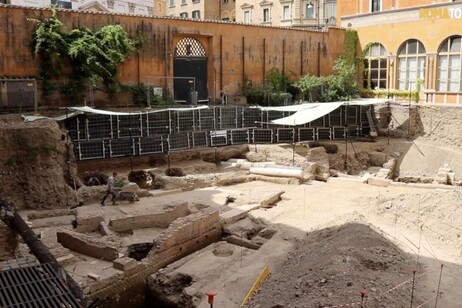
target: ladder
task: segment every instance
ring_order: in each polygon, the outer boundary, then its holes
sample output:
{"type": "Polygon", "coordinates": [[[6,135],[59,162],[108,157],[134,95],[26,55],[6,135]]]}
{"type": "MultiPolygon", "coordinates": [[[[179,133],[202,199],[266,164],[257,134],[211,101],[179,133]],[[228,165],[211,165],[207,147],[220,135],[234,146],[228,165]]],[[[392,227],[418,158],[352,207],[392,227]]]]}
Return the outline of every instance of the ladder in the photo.
{"type": "Polygon", "coordinates": [[[378,135],[375,126],[372,116],[371,112],[372,108],[369,108],[366,112],[366,114],[370,129],[370,136],[373,137],[377,137],[378,135]]]}

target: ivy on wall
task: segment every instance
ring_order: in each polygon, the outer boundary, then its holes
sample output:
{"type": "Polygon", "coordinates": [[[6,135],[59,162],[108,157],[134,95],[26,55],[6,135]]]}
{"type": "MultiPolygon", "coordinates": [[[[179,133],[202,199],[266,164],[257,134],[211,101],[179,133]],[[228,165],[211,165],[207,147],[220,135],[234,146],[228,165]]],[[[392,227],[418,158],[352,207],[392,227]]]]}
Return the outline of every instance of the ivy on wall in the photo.
{"type": "Polygon", "coordinates": [[[36,24],[33,36],[33,48],[34,54],[40,61],[39,74],[43,83],[43,90],[45,97],[60,88],[53,85],[52,80],[64,75],[63,68],[64,64],[70,64],[71,72],[67,72],[70,82],[66,92],[71,96],[83,89],[83,81],[88,80],[93,84],[100,82],[107,86],[110,92],[115,92],[118,85],[117,74],[119,65],[125,61],[141,44],[141,39],[131,39],[120,25],[107,25],[99,29],[79,28],[68,31],[64,30],[63,23],[58,19],[56,8],[52,7],[52,16],[42,20],[33,20],[36,24]]]}

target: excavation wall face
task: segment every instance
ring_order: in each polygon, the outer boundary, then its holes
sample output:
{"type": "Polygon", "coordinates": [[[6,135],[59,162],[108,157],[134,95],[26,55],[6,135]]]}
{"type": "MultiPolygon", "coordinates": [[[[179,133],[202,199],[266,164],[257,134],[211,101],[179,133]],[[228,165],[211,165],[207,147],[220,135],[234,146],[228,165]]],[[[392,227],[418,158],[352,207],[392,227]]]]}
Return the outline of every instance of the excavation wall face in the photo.
{"type": "Polygon", "coordinates": [[[68,185],[76,171],[75,161],[71,143],[66,145],[66,136],[59,128],[57,123],[53,121],[43,120],[32,123],[18,122],[7,117],[2,119],[0,126],[0,195],[7,197],[18,210],[28,208],[32,209],[43,208],[69,207],[77,203],[75,193],[68,185]]]}
{"type": "Polygon", "coordinates": [[[0,220],[0,261],[3,261],[12,259],[18,247],[18,235],[14,232],[6,225],[2,222],[0,220]]]}
{"type": "Polygon", "coordinates": [[[156,272],[161,268],[179,259],[205,247],[210,244],[220,239],[222,234],[222,228],[219,219],[219,211],[212,209],[206,209],[198,213],[177,219],[169,227],[158,240],[154,241],[154,247],[145,259],[133,266],[121,267],[118,260],[116,267],[120,268],[125,272],[100,281],[89,286],[89,297],[93,299],[100,298],[109,298],[109,302],[106,306],[117,305],[121,307],[129,306],[131,298],[115,295],[128,294],[136,288],[141,288],[144,284],[149,276],[156,272]]]}
{"type": "MultiPolygon", "coordinates": [[[[132,37],[142,37],[143,45],[139,53],[132,55],[120,68],[120,81],[125,84],[147,83],[162,87],[173,88],[173,67],[175,48],[181,39],[190,38],[199,41],[205,50],[207,61],[207,87],[209,96],[213,99],[219,98],[222,89],[231,95],[242,91],[242,86],[248,79],[259,84],[270,69],[275,68],[294,78],[305,74],[324,75],[331,73],[335,59],[343,51],[344,31],[332,28],[327,32],[247,25],[216,21],[200,21],[184,19],[141,16],[115,15],[90,12],[78,12],[67,10],[59,10],[58,15],[67,30],[81,27],[98,28],[110,24],[121,24],[132,37]]],[[[32,53],[32,38],[34,23],[30,20],[50,17],[51,13],[49,9],[40,9],[0,6],[0,43],[2,50],[0,57],[0,76],[26,77],[38,75],[38,64],[32,53]]],[[[46,101],[47,106],[54,102],[46,101]]],[[[119,102],[125,106],[126,102],[119,102]]],[[[112,99],[111,106],[115,103],[112,99]]]]}

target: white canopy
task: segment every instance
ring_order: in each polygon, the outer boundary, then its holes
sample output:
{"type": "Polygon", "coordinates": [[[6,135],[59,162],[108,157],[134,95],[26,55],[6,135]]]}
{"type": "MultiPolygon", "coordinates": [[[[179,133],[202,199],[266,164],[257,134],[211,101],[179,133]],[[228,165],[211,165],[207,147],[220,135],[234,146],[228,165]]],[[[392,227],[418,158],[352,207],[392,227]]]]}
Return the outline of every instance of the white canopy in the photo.
{"type": "Polygon", "coordinates": [[[278,119],[271,121],[271,123],[281,125],[286,125],[293,126],[302,125],[313,121],[329,113],[343,105],[343,102],[337,102],[333,103],[318,103],[312,105],[316,105],[311,108],[298,111],[290,116],[278,119]]]}
{"type": "Polygon", "coordinates": [[[22,116],[25,122],[29,122],[37,120],[46,119],[50,119],[58,121],[66,120],[64,119],[68,118],[73,117],[78,115],[87,113],[104,115],[123,116],[135,115],[151,113],[155,113],[165,111],[175,111],[180,112],[187,111],[204,109],[208,109],[210,107],[203,105],[205,106],[200,106],[181,108],[169,108],[158,110],[141,111],[125,112],[117,112],[113,111],[96,109],[91,107],[86,106],[82,107],[67,107],[68,111],[73,111],[67,114],[55,117],[37,116],[28,116],[24,115],[22,116]]]}
{"type": "Polygon", "coordinates": [[[302,125],[313,121],[335,110],[343,105],[370,105],[382,103],[386,103],[388,101],[384,99],[365,99],[363,100],[348,101],[340,102],[318,103],[312,103],[289,106],[279,107],[262,107],[261,110],[288,111],[294,111],[295,113],[287,117],[282,118],[270,121],[271,123],[279,125],[293,126],[302,125]]]}

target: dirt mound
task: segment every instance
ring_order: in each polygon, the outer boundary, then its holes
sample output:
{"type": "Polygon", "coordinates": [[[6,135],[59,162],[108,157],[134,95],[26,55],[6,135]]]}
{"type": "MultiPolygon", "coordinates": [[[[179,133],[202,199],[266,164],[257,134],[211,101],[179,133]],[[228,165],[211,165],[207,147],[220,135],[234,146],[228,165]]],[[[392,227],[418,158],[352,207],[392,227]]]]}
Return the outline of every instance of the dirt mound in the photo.
{"type": "Polygon", "coordinates": [[[405,307],[409,304],[411,285],[407,283],[391,292],[385,293],[390,289],[411,278],[415,262],[406,255],[396,246],[374,231],[366,225],[353,223],[334,228],[329,228],[307,234],[307,238],[297,243],[295,251],[291,253],[282,266],[273,273],[261,286],[259,290],[250,300],[246,307],[325,307],[362,302],[360,292],[364,290],[367,294],[368,307],[405,307]]]}

